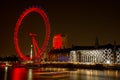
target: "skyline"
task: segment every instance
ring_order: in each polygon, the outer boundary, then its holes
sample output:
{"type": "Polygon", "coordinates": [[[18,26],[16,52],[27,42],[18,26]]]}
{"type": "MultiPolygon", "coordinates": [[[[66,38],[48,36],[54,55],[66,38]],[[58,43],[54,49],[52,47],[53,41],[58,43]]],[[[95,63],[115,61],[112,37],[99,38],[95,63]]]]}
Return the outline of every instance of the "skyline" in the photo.
{"type": "MultiPolygon", "coordinates": [[[[49,1],[45,0],[11,0],[7,1],[1,1],[0,5],[1,13],[0,17],[1,26],[0,33],[1,37],[0,42],[0,56],[3,55],[9,55],[13,54],[16,55],[15,53],[15,49],[13,43],[13,38],[14,28],[17,21],[19,17],[25,9],[30,8],[28,7],[36,6],[40,7],[45,10],[49,18],[51,29],[51,36],[49,46],[50,48],[52,44],[52,39],[54,35],[58,33],[65,34],[68,36],[68,40],[69,46],[70,48],[72,44],[77,45],[94,45],[96,37],[97,36],[99,40],[100,44],[106,44],[110,43],[113,44],[115,40],[117,44],[120,44],[120,36],[119,38],[120,30],[120,25],[119,21],[120,15],[119,16],[120,11],[119,10],[120,8],[119,3],[111,0],[101,1],[77,1],[77,0],[73,2],[73,1],[66,2],[63,0],[58,1],[54,0],[49,1]]],[[[29,31],[34,28],[35,31],[38,31],[40,29],[41,33],[44,28],[43,27],[36,27],[39,26],[44,24],[42,23],[39,24],[39,23],[41,19],[37,18],[39,16],[35,14],[31,14],[31,15],[27,17],[26,21],[23,21],[23,28],[26,30],[22,32],[29,31]],[[30,26],[32,28],[24,27],[26,26],[30,26]],[[31,22],[35,23],[37,24],[30,24],[31,22]],[[32,26],[37,26],[35,27],[32,26]]],[[[22,41],[30,41],[26,39],[24,39],[24,36],[21,37],[22,41]]],[[[39,35],[42,36],[42,35],[43,34],[39,35]]],[[[25,49],[24,47],[23,51],[25,49]]]]}

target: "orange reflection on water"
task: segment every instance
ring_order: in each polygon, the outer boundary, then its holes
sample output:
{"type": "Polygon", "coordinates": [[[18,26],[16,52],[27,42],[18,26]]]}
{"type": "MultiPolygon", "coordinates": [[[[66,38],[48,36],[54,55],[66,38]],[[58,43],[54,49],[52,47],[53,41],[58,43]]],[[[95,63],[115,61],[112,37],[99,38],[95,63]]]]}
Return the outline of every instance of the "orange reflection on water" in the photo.
{"type": "Polygon", "coordinates": [[[118,72],[116,69],[115,76],[118,77],[118,75],[119,77],[118,72]]]}

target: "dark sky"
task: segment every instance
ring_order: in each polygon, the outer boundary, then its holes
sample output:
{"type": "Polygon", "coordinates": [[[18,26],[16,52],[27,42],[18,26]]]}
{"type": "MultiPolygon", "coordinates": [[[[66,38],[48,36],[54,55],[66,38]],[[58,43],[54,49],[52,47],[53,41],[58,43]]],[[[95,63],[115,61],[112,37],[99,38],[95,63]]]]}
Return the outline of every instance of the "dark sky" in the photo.
{"type": "MultiPolygon", "coordinates": [[[[82,0],[84,1],[80,0],[1,0],[0,3],[0,27],[1,25],[0,32],[0,56],[12,55],[16,54],[15,51],[15,49],[13,43],[13,34],[15,25],[19,17],[23,11],[32,6],[37,6],[42,8],[47,14],[48,15],[51,27],[51,36],[50,40],[49,47],[51,46],[52,40],[53,35],[59,33],[66,34],[68,37],[69,48],[72,44],[77,45],[94,45],[96,36],[99,38],[99,42],[101,45],[111,43],[112,45],[115,40],[117,44],[120,44],[120,7],[119,2],[115,2],[115,0],[82,0]]],[[[37,13],[32,13],[26,17],[21,26],[21,27],[20,31],[22,36],[20,38],[22,48],[23,52],[27,53],[31,47],[27,45],[30,44],[30,40],[31,38],[26,37],[27,32],[33,30],[37,32],[42,32],[40,36],[41,41],[39,42],[38,40],[38,44],[39,43],[43,41],[42,39],[43,35],[42,34],[44,30],[42,19],[37,13]],[[37,27],[40,26],[42,27],[37,27]]]]}

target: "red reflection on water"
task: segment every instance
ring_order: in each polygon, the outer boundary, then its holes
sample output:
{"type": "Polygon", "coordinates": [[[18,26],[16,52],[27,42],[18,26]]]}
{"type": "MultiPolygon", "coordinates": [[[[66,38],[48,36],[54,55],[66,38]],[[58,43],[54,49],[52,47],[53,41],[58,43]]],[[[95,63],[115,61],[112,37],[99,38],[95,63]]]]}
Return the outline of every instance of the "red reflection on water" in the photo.
{"type": "Polygon", "coordinates": [[[26,75],[27,77],[27,70],[24,68],[14,68],[12,72],[12,80],[26,80],[27,79],[26,75]]]}

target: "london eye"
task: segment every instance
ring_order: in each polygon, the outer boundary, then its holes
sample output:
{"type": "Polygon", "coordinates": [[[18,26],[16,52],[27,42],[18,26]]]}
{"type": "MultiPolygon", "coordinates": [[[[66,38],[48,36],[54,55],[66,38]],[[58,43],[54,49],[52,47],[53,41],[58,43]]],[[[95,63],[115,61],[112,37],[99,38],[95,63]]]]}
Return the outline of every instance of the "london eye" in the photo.
{"type": "Polygon", "coordinates": [[[32,59],[40,58],[43,56],[40,56],[44,53],[42,52],[45,52],[46,48],[47,48],[48,42],[50,38],[50,24],[47,16],[45,12],[40,8],[36,7],[33,7],[26,9],[20,16],[15,26],[14,33],[14,43],[15,49],[17,53],[20,58],[26,61],[31,60],[31,58],[25,55],[22,51],[19,45],[21,44],[19,44],[19,40],[18,35],[20,34],[18,34],[20,30],[21,24],[25,17],[29,14],[33,12],[38,13],[42,18],[44,22],[45,26],[45,37],[43,43],[41,47],[38,46],[37,41],[35,38],[37,35],[37,34],[29,32],[29,36],[31,37],[32,41],[32,43],[34,51],[35,54],[33,55],[32,59]]]}

